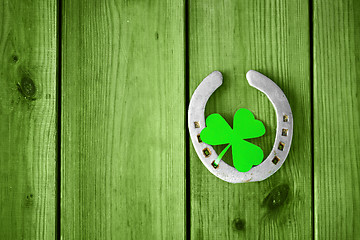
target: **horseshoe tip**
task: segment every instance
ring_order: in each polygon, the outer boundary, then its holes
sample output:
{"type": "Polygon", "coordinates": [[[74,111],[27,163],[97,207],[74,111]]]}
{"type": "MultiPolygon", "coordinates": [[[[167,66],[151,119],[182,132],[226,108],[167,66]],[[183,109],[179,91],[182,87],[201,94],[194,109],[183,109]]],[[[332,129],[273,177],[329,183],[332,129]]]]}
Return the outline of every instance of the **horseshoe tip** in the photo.
{"type": "Polygon", "coordinates": [[[251,81],[254,77],[255,79],[256,75],[260,75],[258,74],[263,75],[258,72],[254,70],[250,70],[246,73],[246,77],[248,81],[251,81]]]}
{"type": "Polygon", "coordinates": [[[219,78],[222,80],[223,78],[222,73],[219,71],[213,71],[210,75],[214,77],[219,78]]]}

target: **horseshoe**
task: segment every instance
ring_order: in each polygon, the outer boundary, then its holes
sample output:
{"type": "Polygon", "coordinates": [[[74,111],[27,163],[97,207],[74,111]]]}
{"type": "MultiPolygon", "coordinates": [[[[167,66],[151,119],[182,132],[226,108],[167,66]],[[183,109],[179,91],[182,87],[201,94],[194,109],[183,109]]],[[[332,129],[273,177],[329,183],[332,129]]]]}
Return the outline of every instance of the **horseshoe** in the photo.
{"type": "Polygon", "coordinates": [[[269,155],[261,164],[254,166],[247,172],[239,172],[233,167],[221,160],[217,166],[212,164],[218,156],[212,146],[201,141],[200,136],[202,129],[206,127],[205,122],[205,107],[208,100],[218,87],[222,85],[223,79],[222,74],[218,71],[214,71],[203,80],[194,92],[189,104],[188,115],[188,126],[191,139],[194,147],[198,156],[207,169],[218,178],[231,183],[240,183],[261,181],[269,177],[277,171],[283,164],[290,150],[293,132],[293,117],[289,102],[281,89],[270,79],[264,75],[251,69],[246,75],[249,85],[261,91],[268,97],[276,111],[277,121],[276,135],[273,147],[269,155]]]}

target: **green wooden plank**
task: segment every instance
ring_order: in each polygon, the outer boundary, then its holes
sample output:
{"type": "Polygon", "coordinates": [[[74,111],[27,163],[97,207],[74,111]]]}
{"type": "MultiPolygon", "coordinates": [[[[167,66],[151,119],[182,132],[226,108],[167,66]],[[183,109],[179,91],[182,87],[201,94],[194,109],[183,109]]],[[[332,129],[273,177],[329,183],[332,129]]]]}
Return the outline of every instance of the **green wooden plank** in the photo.
{"type": "Polygon", "coordinates": [[[161,239],[184,238],[185,232],[185,128],[184,31],[184,2],[167,0],[145,1],[89,1],[63,1],[62,88],[62,113],[61,236],[65,239],[161,239]]]}
{"type": "Polygon", "coordinates": [[[56,1],[34,1],[4,0],[0,4],[0,140],[0,239],[55,239],[56,189],[56,113],[56,44],[57,40],[56,35],[57,24],[56,19],[56,1]]]}
{"type": "Polygon", "coordinates": [[[316,239],[360,239],[360,167],[359,163],[360,149],[357,145],[360,141],[360,117],[359,113],[360,105],[359,91],[360,73],[360,49],[359,45],[360,39],[360,1],[342,1],[338,0],[332,1],[321,1],[315,0],[314,5],[314,117],[314,141],[315,207],[315,233],[316,239]]]}
{"type": "MultiPolygon", "coordinates": [[[[283,90],[287,96],[291,105],[294,117],[294,133],[292,149],[285,163],[279,171],[268,179],[260,183],[232,184],[221,181],[206,170],[191,145],[191,181],[191,239],[310,239],[312,235],[312,209],[311,137],[310,62],[309,10],[307,1],[290,1],[280,0],[274,1],[230,0],[226,1],[210,0],[190,0],[190,10],[189,55],[190,61],[190,95],[204,77],[214,70],[220,70],[224,76],[224,83],[209,100],[206,110],[207,114],[218,112],[231,124],[233,115],[238,108],[245,107],[252,111],[256,117],[264,122],[267,132],[265,136],[253,141],[264,149],[265,157],[270,152],[275,136],[276,125],[275,112],[270,102],[265,95],[249,86],[245,77],[246,72],[251,69],[259,71],[273,79],[283,90]]],[[[232,163],[231,155],[227,154],[225,161],[232,163]]]]}

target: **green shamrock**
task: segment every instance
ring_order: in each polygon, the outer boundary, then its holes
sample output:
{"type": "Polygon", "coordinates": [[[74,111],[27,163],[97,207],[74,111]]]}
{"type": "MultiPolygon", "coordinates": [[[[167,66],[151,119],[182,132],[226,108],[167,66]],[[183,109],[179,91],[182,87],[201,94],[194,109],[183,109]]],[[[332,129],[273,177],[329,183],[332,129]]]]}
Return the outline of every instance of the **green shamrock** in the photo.
{"type": "Polygon", "coordinates": [[[228,144],[228,146],[223,150],[213,164],[217,165],[227,150],[232,146],[233,160],[234,167],[240,172],[246,172],[250,170],[253,165],[257,165],[262,162],[264,155],[261,148],[245,140],[247,139],[259,137],[265,134],[265,128],[262,122],[255,119],[254,115],[247,109],[241,108],[234,114],[233,130],[220,114],[212,114],[206,118],[206,127],[201,132],[200,137],[202,141],[210,145],[217,145],[228,144]]]}

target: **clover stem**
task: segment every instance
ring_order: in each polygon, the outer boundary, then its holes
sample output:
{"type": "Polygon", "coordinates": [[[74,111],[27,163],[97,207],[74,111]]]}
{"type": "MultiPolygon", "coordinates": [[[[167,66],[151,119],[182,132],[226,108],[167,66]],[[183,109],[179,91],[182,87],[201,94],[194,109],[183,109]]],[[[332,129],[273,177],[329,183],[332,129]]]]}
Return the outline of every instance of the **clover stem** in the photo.
{"type": "Polygon", "coordinates": [[[216,166],[220,164],[219,163],[222,158],[228,149],[230,148],[231,144],[228,144],[228,145],[218,156],[214,163],[216,166]]]}

